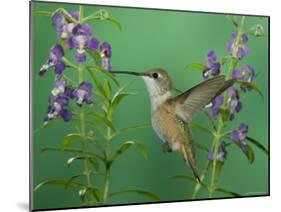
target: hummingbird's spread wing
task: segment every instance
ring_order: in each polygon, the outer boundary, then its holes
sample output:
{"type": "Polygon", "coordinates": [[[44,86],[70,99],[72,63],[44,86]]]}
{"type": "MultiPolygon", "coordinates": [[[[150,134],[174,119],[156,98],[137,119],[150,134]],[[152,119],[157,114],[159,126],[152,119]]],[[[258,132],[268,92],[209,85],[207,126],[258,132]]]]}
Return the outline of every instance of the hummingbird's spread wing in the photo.
{"type": "Polygon", "coordinates": [[[199,112],[217,96],[226,89],[231,86],[232,86],[235,81],[234,80],[230,80],[226,81],[224,76],[222,75],[221,75],[207,80],[195,86],[183,93],[170,100],[175,103],[176,107],[176,113],[183,121],[187,123],[191,121],[192,117],[199,112]]]}

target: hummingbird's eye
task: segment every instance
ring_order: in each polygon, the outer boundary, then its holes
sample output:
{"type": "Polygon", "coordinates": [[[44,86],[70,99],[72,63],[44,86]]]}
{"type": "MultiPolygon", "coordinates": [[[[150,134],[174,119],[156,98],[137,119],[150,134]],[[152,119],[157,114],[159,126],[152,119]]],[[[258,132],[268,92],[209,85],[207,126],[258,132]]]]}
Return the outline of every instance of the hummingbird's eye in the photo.
{"type": "Polygon", "coordinates": [[[153,78],[157,79],[158,77],[158,73],[153,73],[152,76],[153,78]]]}

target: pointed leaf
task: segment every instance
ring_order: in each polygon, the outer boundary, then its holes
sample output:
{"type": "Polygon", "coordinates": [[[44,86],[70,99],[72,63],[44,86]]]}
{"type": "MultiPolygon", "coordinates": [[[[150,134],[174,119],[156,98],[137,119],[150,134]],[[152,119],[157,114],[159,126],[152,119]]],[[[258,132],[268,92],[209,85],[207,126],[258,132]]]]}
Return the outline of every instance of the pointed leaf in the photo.
{"type": "Polygon", "coordinates": [[[42,148],[41,153],[43,153],[49,151],[54,151],[63,152],[78,153],[82,153],[84,152],[80,149],[72,148],[63,148],[65,149],[54,147],[45,147],[47,148],[42,148]]]}
{"type": "MultiPolygon", "coordinates": [[[[102,122],[107,126],[109,127],[114,131],[115,131],[115,127],[114,127],[112,122],[104,116],[98,113],[92,112],[88,113],[87,114],[102,122]]],[[[87,120],[86,123],[89,123],[87,120]]]]}
{"type": "Polygon", "coordinates": [[[268,155],[268,151],[265,146],[264,147],[261,143],[254,139],[248,136],[245,138],[249,141],[264,152],[265,153],[268,155]]]}
{"type": "Polygon", "coordinates": [[[107,99],[110,99],[111,95],[111,89],[110,82],[107,80],[105,80],[104,88],[105,94],[107,99]]]}
{"type": "Polygon", "coordinates": [[[212,132],[210,130],[203,126],[199,124],[194,123],[190,123],[189,126],[189,127],[193,129],[197,129],[201,131],[212,135],[212,132]]]}
{"type": "Polygon", "coordinates": [[[190,63],[192,64],[187,64],[186,67],[188,69],[198,70],[202,72],[206,69],[204,68],[206,68],[204,64],[198,63],[190,63]]]}
{"type": "Polygon", "coordinates": [[[137,189],[130,189],[132,190],[127,190],[115,192],[110,193],[109,196],[113,196],[121,194],[132,193],[134,193],[142,195],[147,197],[152,200],[157,201],[161,200],[160,199],[157,195],[151,192],[146,191],[137,189]]]}
{"type": "Polygon", "coordinates": [[[61,146],[62,150],[63,150],[76,141],[83,140],[83,137],[79,134],[72,133],[74,134],[69,134],[65,136],[61,146]]]}
{"type": "Polygon", "coordinates": [[[126,128],[121,129],[118,131],[122,132],[126,132],[136,129],[146,128],[150,128],[151,126],[151,124],[138,124],[140,125],[136,125],[130,126],[126,128]]]}
{"type": "Polygon", "coordinates": [[[50,180],[44,181],[40,183],[34,188],[34,192],[35,192],[42,187],[48,185],[55,185],[64,186],[64,188],[67,184],[68,187],[79,188],[83,187],[85,186],[79,183],[75,182],[73,182],[69,183],[69,180],[63,180],[59,179],[57,180],[50,180]]]}
{"type": "Polygon", "coordinates": [[[111,79],[116,85],[117,86],[119,87],[119,83],[112,73],[111,73],[108,71],[98,66],[87,66],[87,68],[89,71],[102,73],[104,75],[111,79]]]}
{"type": "Polygon", "coordinates": [[[128,141],[124,143],[123,143],[115,153],[112,158],[111,161],[114,161],[115,160],[120,156],[128,149],[132,146],[134,145],[138,145],[137,146],[145,158],[147,157],[147,151],[144,145],[135,141],[128,141]]]}
{"type": "Polygon", "coordinates": [[[51,17],[52,16],[52,12],[46,11],[35,11],[34,10],[33,15],[38,16],[42,16],[51,17]]]}
{"type": "Polygon", "coordinates": [[[255,84],[248,82],[243,81],[241,80],[237,80],[236,82],[248,88],[252,89],[258,93],[261,97],[263,100],[264,98],[264,97],[261,91],[255,84]]]}
{"type": "Polygon", "coordinates": [[[86,52],[94,59],[95,63],[97,66],[101,66],[101,60],[102,60],[100,52],[99,52],[95,50],[95,51],[88,49],[86,49],[86,52]]]}
{"type": "Polygon", "coordinates": [[[108,17],[106,20],[110,22],[114,25],[121,31],[122,31],[122,26],[120,22],[115,19],[111,17],[108,17]]]}
{"type": "Polygon", "coordinates": [[[225,189],[220,188],[216,188],[215,191],[227,194],[233,196],[238,197],[240,197],[243,196],[235,192],[230,191],[225,189]]]}
{"type": "Polygon", "coordinates": [[[87,69],[89,73],[92,80],[98,89],[98,90],[101,94],[102,95],[105,97],[106,95],[105,96],[105,92],[103,88],[103,87],[97,78],[93,70],[88,68],[89,69],[87,69]]]}
{"type": "Polygon", "coordinates": [[[122,101],[124,98],[130,95],[134,95],[136,93],[122,92],[118,93],[116,96],[116,93],[111,102],[112,109],[110,110],[115,111],[118,106],[122,101]]]}

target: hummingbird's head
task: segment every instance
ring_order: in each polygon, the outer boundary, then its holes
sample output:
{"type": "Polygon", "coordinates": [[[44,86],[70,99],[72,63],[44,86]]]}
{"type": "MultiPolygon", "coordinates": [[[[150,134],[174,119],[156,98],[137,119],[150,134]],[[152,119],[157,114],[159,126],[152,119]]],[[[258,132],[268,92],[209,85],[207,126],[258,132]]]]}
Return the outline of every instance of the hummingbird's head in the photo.
{"type": "Polygon", "coordinates": [[[142,77],[146,85],[150,96],[153,97],[162,96],[168,94],[166,93],[171,93],[172,87],[172,81],[170,77],[167,72],[163,69],[159,68],[155,68],[143,73],[142,77]]]}
{"type": "Polygon", "coordinates": [[[145,72],[136,72],[116,71],[112,71],[112,73],[130,74],[133,75],[140,76],[144,81],[146,85],[151,101],[152,105],[152,109],[155,109],[161,104],[169,98],[171,97],[172,93],[172,81],[170,77],[167,72],[163,69],[159,68],[155,68],[145,72]]]}

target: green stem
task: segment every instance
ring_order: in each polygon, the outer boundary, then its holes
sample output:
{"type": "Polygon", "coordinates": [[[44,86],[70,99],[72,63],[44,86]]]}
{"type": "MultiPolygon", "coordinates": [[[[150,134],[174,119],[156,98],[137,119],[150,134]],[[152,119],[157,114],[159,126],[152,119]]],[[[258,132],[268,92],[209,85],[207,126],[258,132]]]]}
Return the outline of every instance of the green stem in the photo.
{"type": "MultiPolygon", "coordinates": [[[[90,175],[89,160],[88,143],[87,144],[86,134],[85,115],[84,109],[82,108],[81,107],[80,114],[80,121],[81,135],[83,139],[82,141],[83,155],[85,159],[84,160],[84,174],[86,179],[87,187],[92,187],[90,175]]],[[[79,83],[83,82],[84,80],[83,67],[82,63],[80,63],[78,68],[79,78],[79,83]]],[[[94,203],[93,195],[91,194],[90,193],[89,205],[93,205],[94,203]]]]}
{"type": "MultiPolygon", "coordinates": [[[[110,170],[112,161],[111,160],[111,146],[112,132],[110,127],[107,127],[107,138],[105,148],[105,154],[106,168],[105,173],[104,186],[104,190],[103,195],[104,193],[103,199],[103,201],[105,204],[108,198],[109,189],[110,179],[110,170]]],[[[108,115],[107,116],[108,120],[112,121],[112,116],[110,112],[106,114],[108,115]]],[[[111,111],[110,108],[110,104],[108,104],[109,106],[107,107],[109,107],[107,111],[111,111]]]]}
{"type": "Polygon", "coordinates": [[[223,121],[219,122],[216,134],[215,135],[213,143],[214,143],[214,155],[212,165],[213,165],[212,169],[211,180],[209,188],[209,198],[211,198],[215,189],[216,185],[215,184],[216,179],[216,175],[217,157],[219,148],[219,144],[221,136],[221,134],[220,136],[222,126],[223,126],[222,122],[223,121]]]}
{"type": "Polygon", "coordinates": [[[202,184],[205,178],[205,176],[208,170],[210,165],[210,161],[207,161],[201,175],[200,174],[200,179],[201,183],[197,183],[195,186],[194,190],[192,194],[192,199],[195,199],[197,194],[198,194],[199,190],[200,190],[202,186],[201,182],[202,184]]]}

